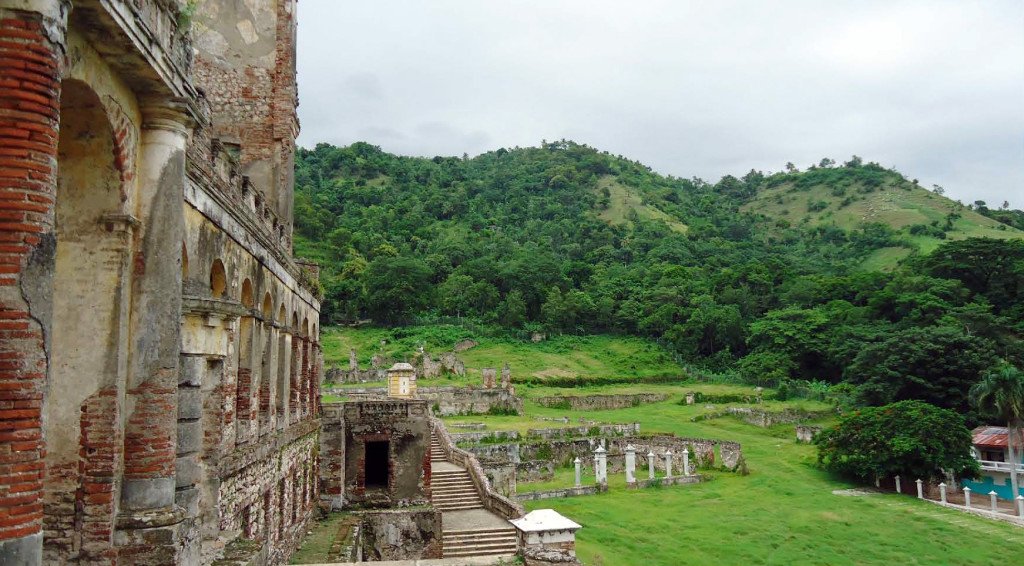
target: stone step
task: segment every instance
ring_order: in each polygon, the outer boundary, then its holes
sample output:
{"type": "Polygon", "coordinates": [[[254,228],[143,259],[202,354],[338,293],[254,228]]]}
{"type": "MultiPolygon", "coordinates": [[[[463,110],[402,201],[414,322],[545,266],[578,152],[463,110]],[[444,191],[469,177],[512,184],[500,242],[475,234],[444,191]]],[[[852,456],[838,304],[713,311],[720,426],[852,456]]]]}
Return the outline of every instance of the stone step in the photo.
{"type": "Polygon", "coordinates": [[[435,505],[441,504],[442,505],[457,505],[466,504],[481,503],[481,500],[475,494],[471,496],[445,497],[436,497],[431,500],[435,505]]]}
{"type": "Polygon", "coordinates": [[[476,544],[484,545],[495,544],[516,544],[516,538],[515,534],[503,534],[505,535],[479,536],[468,538],[455,538],[443,537],[443,544],[444,548],[448,548],[456,546],[464,546],[476,544]]]}
{"type": "Polygon", "coordinates": [[[479,501],[474,502],[458,503],[433,502],[434,507],[444,512],[447,511],[453,511],[477,509],[483,508],[483,504],[479,501]]]}
{"type": "Polygon", "coordinates": [[[450,558],[476,556],[483,556],[513,554],[517,553],[517,544],[513,542],[509,543],[492,545],[471,545],[456,547],[444,547],[442,551],[443,557],[450,558]]]}
{"type": "Polygon", "coordinates": [[[471,486],[464,486],[466,487],[437,489],[436,487],[432,487],[431,492],[434,496],[443,495],[448,495],[471,494],[475,495],[477,492],[475,488],[471,486]]]}
{"type": "Polygon", "coordinates": [[[515,536],[516,534],[516,529],[510,526],[506,527],[502,527],[475,529],[458,529],[444,530],[441,534],[445,537],[468,537],[476,535],[480,535],[501,534],[506,533],[515,536]]]}

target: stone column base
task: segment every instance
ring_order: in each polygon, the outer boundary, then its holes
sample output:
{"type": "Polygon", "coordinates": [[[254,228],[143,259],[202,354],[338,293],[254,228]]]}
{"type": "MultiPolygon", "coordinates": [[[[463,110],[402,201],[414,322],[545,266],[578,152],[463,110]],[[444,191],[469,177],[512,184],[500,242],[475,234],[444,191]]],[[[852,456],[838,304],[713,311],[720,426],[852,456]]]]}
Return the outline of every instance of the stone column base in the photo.
{"type": "Polygon", "coordinates": [[[36,566],[42,563],[42,532],[32,534],[18,538],[0,541],[0,564],[7,566],[36,566]]]}
{"type": "Polygon", "coordinates": [[[185,511],[178,507],[120,515],[117,520],[117,530],[115,536],[115,543],[118,548],[118,562],[122,564],[145,565],[198,565],[200,561],[200,549],[201,541],[193,520],[185,517],[185,511]]]}

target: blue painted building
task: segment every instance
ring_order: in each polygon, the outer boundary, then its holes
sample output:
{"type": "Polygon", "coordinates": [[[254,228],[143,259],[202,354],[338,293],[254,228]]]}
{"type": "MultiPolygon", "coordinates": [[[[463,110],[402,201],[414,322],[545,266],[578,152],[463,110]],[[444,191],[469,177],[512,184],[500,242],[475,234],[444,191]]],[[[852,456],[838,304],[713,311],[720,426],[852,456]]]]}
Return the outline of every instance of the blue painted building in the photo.
{"type": "Polygon", "coordinates": [[[1024,450],[1017,450],[1017,462],[1010,462],[1008,446],[1008,431],[1006,427],[982,426],[973,430],[972,453],[979,462],[981,473],[978,479],[962,481],[963,487],[969,487],[974,493],[987,495],[994,490],[1000,499],[1014,500],[1018,495],[1024,495],[1024,468],[1024,450]],[[1010,476],[1011,466],[1017,467],[1019,494],[1013,494],[1010,476]]]}

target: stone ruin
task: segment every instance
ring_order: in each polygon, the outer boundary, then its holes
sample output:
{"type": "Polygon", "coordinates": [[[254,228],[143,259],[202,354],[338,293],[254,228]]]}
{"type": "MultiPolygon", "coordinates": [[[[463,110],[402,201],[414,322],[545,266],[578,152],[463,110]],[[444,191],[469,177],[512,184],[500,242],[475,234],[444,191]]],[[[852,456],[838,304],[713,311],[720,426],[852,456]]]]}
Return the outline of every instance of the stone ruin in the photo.
{"type": "Polygon", "coordinates": [[[224,553],[270,565],[285,561],[306,531],[318,493],[321,360],[317,266],[292,258],[294,150],[297,132],[295,64],[295,0],[202,0],[0,0],[0,148],[0,232],[6,245],[4,285],[0,286],[0,356],[6,361],[0,373],[0,426],[18,440],[0,443],[0,564],[87,563],[151,565],[211,563],[224,553]]]}

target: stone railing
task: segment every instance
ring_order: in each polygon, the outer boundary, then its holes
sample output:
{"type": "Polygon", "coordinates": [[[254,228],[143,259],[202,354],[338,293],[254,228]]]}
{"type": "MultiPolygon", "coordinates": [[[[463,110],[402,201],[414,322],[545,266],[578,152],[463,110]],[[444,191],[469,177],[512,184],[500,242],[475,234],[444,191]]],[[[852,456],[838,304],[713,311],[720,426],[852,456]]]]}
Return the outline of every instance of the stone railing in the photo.
{"type": "Polygon", "coordinates": [[[486,474],[476,457],[471,453],[461,449],[456,446],[441,420],[435,417],[430,417],[431,426],[439,441],[442,449],[453,464],[464,467],[470,475],[483,502],[485,508],[506,519],[515,519],[523,516],[525,511],[522,505],[500,494],[492,488],[486,474]]]}
{"type": "Polygon", "coordinates": [[[190,29],[181,26],[190,23],[185,21],[188,9],[185,0],[103,0],[102,4],[126,31],[133,34],[142,48],[147,51],[154,65],[163,73],[173,73],[183,76],[188,76],[193,63],[192,37],[190,29]]]}
{"type": "Polygon", "coordinates": [[[657,393],[642,393],[640,394],[620,394],[608,395],[602,394],[578,396],[553,396],[536,398],[536,402],[542,406],[552,408],[563,408],[569,410],[608,410],[633,407],[645,404],[660,402],[667,399],[668,395],[657,393]]]}

